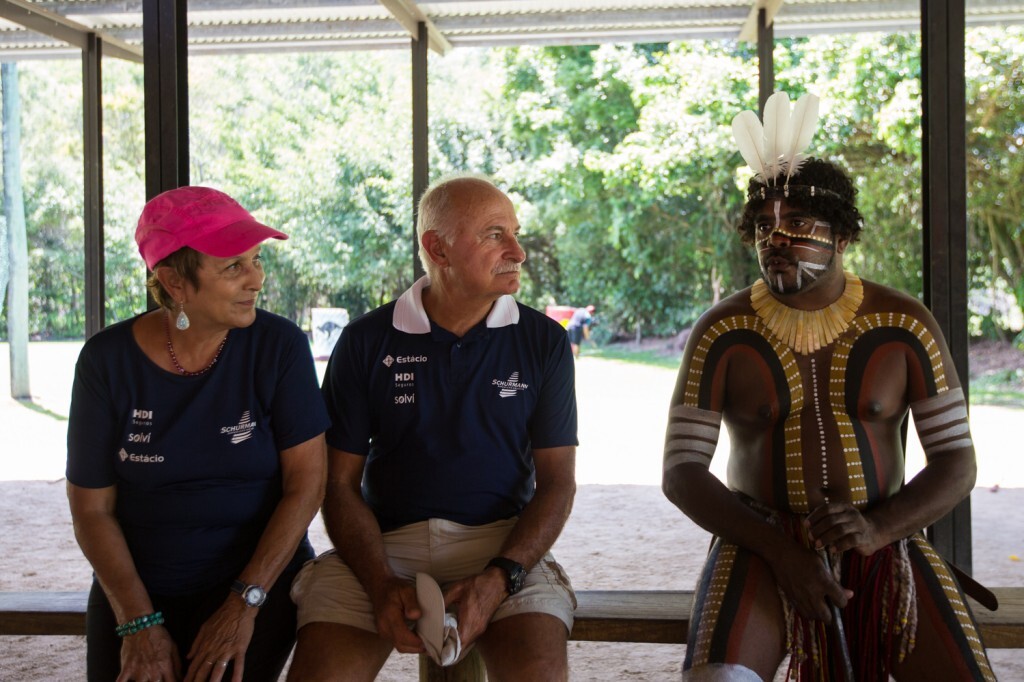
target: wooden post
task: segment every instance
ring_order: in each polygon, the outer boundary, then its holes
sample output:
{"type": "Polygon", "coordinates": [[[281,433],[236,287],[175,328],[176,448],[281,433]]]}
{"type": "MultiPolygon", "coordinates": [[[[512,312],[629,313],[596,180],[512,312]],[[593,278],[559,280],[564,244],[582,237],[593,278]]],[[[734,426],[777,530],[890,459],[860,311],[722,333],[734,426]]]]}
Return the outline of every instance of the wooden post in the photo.
{"type": "MultiPolygon", "coordinates": [[[[968,275],[967,255],[966,115],[964,62],[965,0],[921,0],[922,39],[922,125],[923,181],[922,201],[923,217],[924,302],[931,310],[945,338],[965,394],[969,398],[967,310],[968,275]]],[[[940,555],[969,574],[972,570],[971,510],[968,496],[948,514],[928,528],[928,537],[940,555]]]]}
{"type": "Polygon", "coordinates": [[[10,361],[11,397],[20,400],[31,399],[28,359],[28,339],[29,333],[28,310],[28,253],[20,158],[20,103],[17,64],[8,62],[0,65],[0,85],[2,85],[3,169],[4,212],[7,219],[7,243],[0,246],[7,249],[10,257],[7,299],[7,325],[10,361]]]}
{"type": "Polygon", "coordinates": [[[758,12],[758,36],[757,40],[758,52],[759,96],[759,111],[763,114],[764,108],[768,98],[774,93],[774,33],[773,24],[768,24],[766,9],[762,7],[758,12]]]}
{"type": "Polygon", "coordinates": [[[429,182],[428,95],[428,31],[425,22],[419,22],[417,37],[412,43],[412,103],[413,205],[412,255],[414,279],[418,279],[426,273],[418,256],[419,242],[417,235],[417,210],[419,201],[429,182]]]}
{"type": "Polygon", "coordinates": [[[164,191],[189,185],[188,99],[187,56],[187,0],[142,0],[143,18],[146,172],[146,196],[149,200],[164,191]]]}
{"type": "Polygon", "coordinates": [[[82,83],[83,93],[84,182],[85,321],[85,338],[89,338],[105,327],[105,264],[104,241],[102,131],[102,64],[103,42],[95,33],[89,33],[82,53],[83,69],[82,83]]]}
{"type": "Polygon", "coordinates": [[[474,648],[466,654],[464,658],[455,665],[446,667],[441,667],[435,664],[431,658],[425,654],[419,655],[419,682],[486,682],[487,678],[485,665],[478,650],[474,648]]]}

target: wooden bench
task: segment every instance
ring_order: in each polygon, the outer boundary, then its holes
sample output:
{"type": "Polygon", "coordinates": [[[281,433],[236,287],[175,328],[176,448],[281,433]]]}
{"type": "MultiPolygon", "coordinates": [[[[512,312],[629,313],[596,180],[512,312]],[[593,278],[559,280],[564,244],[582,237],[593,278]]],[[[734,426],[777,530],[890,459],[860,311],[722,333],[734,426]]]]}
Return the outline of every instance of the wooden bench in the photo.
{"type": "MultiPolygon", "coordinates": [[[[690,591],[617,591],[577,591],[578,604],[571,639],[578,641],[685,644],[693,595],[690,591]]],[[[84,635],[87,592],[0,592],[0,635],[84,635]]],[[[993,588],[1000,604],[999,610],[992,612],[972,600],[972,608],[981,630],[983,640],[988,648],[1024,648],[1024,587],[993,588]]],[[[439,675],[432,665],[421,665],[421,680],[454,679],[449,675],[439,675]]]]}

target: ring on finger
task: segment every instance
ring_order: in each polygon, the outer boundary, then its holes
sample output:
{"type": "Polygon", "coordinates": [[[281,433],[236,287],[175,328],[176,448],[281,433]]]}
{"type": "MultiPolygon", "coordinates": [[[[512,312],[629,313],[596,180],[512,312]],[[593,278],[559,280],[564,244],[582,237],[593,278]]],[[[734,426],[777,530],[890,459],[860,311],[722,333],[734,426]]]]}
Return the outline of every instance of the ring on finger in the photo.
{"type": "Polygon", "coordinates": [[[222,667],[226,667],[228,663],[228,661],[218,661],[218,665],[222,667]]]}

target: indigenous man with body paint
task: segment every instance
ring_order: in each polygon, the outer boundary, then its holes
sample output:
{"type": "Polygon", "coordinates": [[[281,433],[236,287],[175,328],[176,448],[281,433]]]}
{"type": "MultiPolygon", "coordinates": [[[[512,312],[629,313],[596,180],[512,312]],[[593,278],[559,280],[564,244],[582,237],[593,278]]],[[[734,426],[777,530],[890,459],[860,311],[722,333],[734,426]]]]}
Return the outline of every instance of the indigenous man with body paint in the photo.
{"type": "Polygon", "coordinates": [[[756,170],[738,232],[755,247],[762,279],[708,310],[690,334],[671,405],[664,457],[663,489],[668,498],[715,537],[696,591],[683,677],[702,680],[771,680],[787,653],[791,654],[790,673],[798,679],[915,680],[994,680],[966,600],[950,570],[919,531],[947,513],[972,490],[977,469],[964,396],[949,353],[933,315],[914,298],[844,271],[843,255],[863,228],[850,177],[829,161],[802,157],[817,123],[817,98],[806,94],[792,111],[784,93],[775,93],[766,106],[763,127],[753,112],[743,112],[733,123],[745,160],[756,170]],[[901,426],[910,410],[928,461],[922,471],[904,483],[905,457],[901,426]],[[723,420],[729,430],[731,446],[725,485],[708,470],[723,420]]]}

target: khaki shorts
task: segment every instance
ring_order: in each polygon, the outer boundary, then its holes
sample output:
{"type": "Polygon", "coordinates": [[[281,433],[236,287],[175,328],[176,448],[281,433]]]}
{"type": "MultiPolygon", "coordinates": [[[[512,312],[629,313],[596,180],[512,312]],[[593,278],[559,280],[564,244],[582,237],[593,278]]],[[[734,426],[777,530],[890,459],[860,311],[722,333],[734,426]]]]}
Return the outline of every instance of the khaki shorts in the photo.
{"type": "MultiPolygon", "coordinates": [[[[429,573],[444,588],[448,583],[482,572],[489,560],[498,554],[505,538],[515,524],[516,518],[479,526],[467,526],[441,519],[429,519],[382,534],[390,566],[397,576],[413,581],[417,572],[429,573]]],[[[376,633],[375,616],[370,600],[355,575],[331,549],[305,564],[292,585],[291,596],[298,607],[298,628],[313,622],[339,623],[376,633]]],[[[571,632],[576,599],[567,574],[548,552],[529,572],[522,591],[504,600],[494,615],[491,622],[522,613],[543,613],[558,617],[571,632]]]]}

